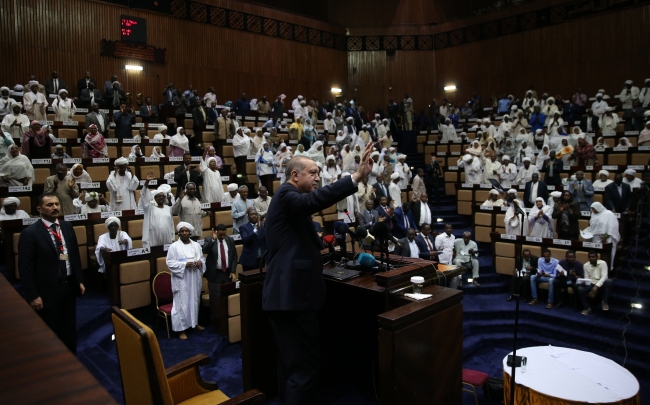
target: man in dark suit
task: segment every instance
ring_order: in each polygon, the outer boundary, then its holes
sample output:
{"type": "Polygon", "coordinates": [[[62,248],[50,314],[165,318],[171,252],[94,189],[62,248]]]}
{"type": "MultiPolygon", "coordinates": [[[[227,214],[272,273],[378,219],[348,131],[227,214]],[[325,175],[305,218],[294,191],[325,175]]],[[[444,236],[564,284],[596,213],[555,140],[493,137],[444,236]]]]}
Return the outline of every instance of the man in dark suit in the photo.
{"type": "Polygon", "coordinates": [[[407,202],[403,202],[402,207],[395,208],[394,217],[395,215],[395,225],[392,229],[393,236],[399,239],[406,237],[407,231],[410,228],[415,228],[414,222],[410,212],[411,204],[407,202]]]}
{"type": "Polygon", "coordinates": [[[114,110],[113,115],[113,121],[115,124],[115,134],[116,138],[121,139],[125,138],[129,139],[133,138],[132,125],[136,123],[135,115],[133,114],[133,110],[124,103],[119,106],[119,110],[114,110]]]}
{"type": "Polygon", "coordinates": [[[216,102],[212,101],[210,106],[206,106],[207,124],[212,125],[214,125],[217,120],[219,116],[218,110],[216,108],[216,102]]]}
{"type": "Polygon", "coordinates": [[[587,115],[582,117],[580,125],[581,130],[586,133],[595,133],[600,130],[599,123],[599,117],[596,115],[594,115],[592,109],[587,109],[587,115]]]}
{"type": "Polygon", "coordinates": [[[513,274],[511,281],[511,294],[507,299],[507,301],[511,301],[515,298],[515,294],[519,292],[524,302],[531,300],[530,279],[531,276],[537,273],[538,257],[532,255],[529,249],[524,249],[521,256],[517,256],[515,263],[516,271],[522,271],[521,276],[516,278],[513,274]]]}
{"type": "Polygon", "coordinates": [[[103,97],[100,91],[95,88],[95,84],[93,82],[89,82],[88,88],[85,88],[80,91],[79,102],[79,106],[83,108],[90,108],[94,103],[101,104],[104,102],[103,97]]]}
{"type": "Polygon", "coordinates": [[[164,105],[169,105],[171,104],[173,100],[174,94],[178,92],[174,87],[174,84],[170,82],[165,88],[162,92],[163,97],[164,101],[164,105]]]}
{"type": "Polygon", "coordinates": [[[375,196],[374,205],[376,209],[380,205],[380,201],[381,197],[386,197],[389,205],[392,199],[389,194],[388,190],[388,186],[384,182],[384,176],[380,174],[376,176],[377,182],[372,186],[375,190],[375,196]]]}
{"type": "Polygon", "coordinates": [[[424,182],[427,189],[429,193],[433,193],[437,207],[440,208],[440,185],[444,180],[444,173],[440,165],[435,156],[431,156],[431,161],[425,168],[425,177],[424,182]]]}
{"type": "Polygon", "coordinates": [[[415,237],[415,241],[418,246],[419,250],[419,254],[420,258],[427,260],[434,260],[437,255],[437,252],[435,246],[435,239],[431,233],[431,225],[426,223],[421,226],[421,232],[415,237]]]}
{"type": "Polygon", "coordinates": [[[410,258],[419,258],[420,254],[419,247],[415,239],[416,233],[414,228],[408,228],[405,234],[406,236],[398,240],[401,246],[397,249],[397,253],[403,257],[410,258]]]}
{"type": "Polygon", "coordinates": [[[420,197],[419,201],[414,201],[411,205],[411,215],[413,219],[413,228],[419,228],[425,224],[431,224],[433,221],[433,208],[429,202],[427,193],[422,193],[420,197]]]}
{"type": "Polygon", "coordinates": [[[549,155],[549,159],[545,160],[542,168],[540,172],[546,173],[545,178],[545,182],[547,185],[558,186],[562,185],[562,179],[560,174],[563,169],[563,160],[556,158],[556,154],[555,150],[550,150],[549,155]]]}
{"type": "Polygon", "coordinates": [[[71,223],[56,219],[62,213],[58,197],[50,192],[38,197],[37,209],[42,219],[24,229],[21,233],[18,245],[18,267],[21,281],[25,291],[25,298],[33,308],[71,351],[76,353],[76,295],[85,293],[82,268],[76,236],[71,223]]]}
{"type": "Polygon", "coordinates": [[[604,196],[604,204],[607,209],[613,212],[622,214],[628,210],[630,205],[632,191],[628,184],[623,183],[623,178],[621,173],[617,173],[613,182],[605,187],[604,196]]]}
{"type": "Polygon", "coordinates": [[[79,96],[84,89],[88,89],[90,85],[90,83],[93,83],[96,88],[96,84],[95,82],[91,77],[91,73],[88,71],[86,71],[84,77],[78,80],[77,87],[79,96]]]}
{"type": "Polygon", "coordinates": [[[369,144],[364,151],[358,170],[353,174],[325,187],[319,187],[319,168],[313,160],[302,156],[292,158],[285,169],[287,181],[277,189],[268,210],[266,226],[268,234],[267,242],[269,254],[266,276],[264,281],[262,307],[268,314],[278,350],[278,374],[280,402],[288,404],[309,404],[315,399],[314,390],[317,385],[317,375],[320,369],[319,311],[325,302],[325,286],[322,273],[323,267],[318,238],[314,231],[310,215],[331,206],[357,191],[357,183],[370,174],[372,167],[368,160],[373,146],[369,144]]]}
{"type": "MultiPolygon", "coordinates": [[[[113,88],[113,83],[117,81],[117,74],[116,76],[115,74],[111,76],[110,80],[104,82],[103,92],[105,93],[108,92],[109,89],[113,88]]],[[[123,90],[121,84],[120,85],[118,81],[118,88],[121,90],[123,90]]]]}
{"type": "Polygon", "coordinates": [[[189,181],[197,185],[195,197],[201,199],[200,191],[198,187],[204,181],[198,164],[192,165],[191,156],[190,152],[183,155],[183,163],[174,169],[174,180],[177,184],[177,192],[176,199],[180,194],[181,190],[185,190],[185,186],[189,181]],[[189,173],[189,179],[187,178],[189,173]]]}
{"type": "Polygon", "coordinates": [[[531,181],[527,182],[525,186],[524,199],[524,203],[526,208],[533,208],[536,198],[544,198],[545,205],[548,200],[549,196],[547,185],[543,182],[539,180],[539,175],[535,172],[531,177],[531,181]]]}
{"type": "Polygon", "coordinates": [[[207,254],[205,276],[208,281],[212,283],[222,284],[237,280],[237,276],[236,272],[238,260],[234,239],[226,235],[226,226],[223,224],[219,224],[212,231],[212,236],[206,236],[202,250],[204,254],[207,254]]]}
{"type": "Polygon", "coordinates": [[[364,226],[367,230],[373,227],[379,220],[379,215],[377,211],[373,209],[373,204],[374,206],[373,200],[368,199],[370,200],[366,200],[365,209],[359,213],[359,226],[364,226]]]}
{"type": "Polygon", "coordinates": [[[151,97],[145,97],[145,104],[140,107],[140,116],[144,123],[154,122],[158,122],[158,108],[152,105],[152,101],[151,97]]]}
{"type": "Polygon", "coordinates": [[[113,82],[113,87],[108,89],[104,95],[104,100],[107,108],[115,109],[119,108],[121,104],[126,103],[127,99],[125,92],[121,89],[121,85],[118,81],[113,82]]]}
{"type": "Polygon", "coordinates": [[[95,103],[92,107],[91,111],[85,117],[85,126],[87,130],[93,124],[97,126],[99,132],[105,136],[107,134],[110,122],[107,114],[99,111],[99,104],[95,103]]]}
{"type": "Polygon", "coordinates": [[[59,90],[64,89],[68,89],[64,80],[60,79],[57,71],[53,71],[50,78],[46,79],[45,88],[47,95],[48,100],[50,94],[58,94],[59,90]]]}
{"type": "Polygon", "coordinates": [[[377,214],[378,212],[379,217],[392,217],[393,215],[392,211],[393,211],[392,207],[388,204],[388,198],[390,197],[383,196],[379,199],[379,203],[376,208],[377,214]]]}
{"type": "Polygon", "coordinates": [[[202,134],[206,124],[207,120],[207,116],[206,111],[202,105],[202,100],[198,100],[196,105],[197,106],[193,108],[192,113],[193,122],[194,142],[190,142],[190,147],[192,150],[197,143],[203,144],[202,138],[202,134]]]}
{"type": "Polygon", "coordinates": [[[244,224],[239,227],[239,231],[241,235],[241,240],[243,244],[243,248],[239,262],[242,266],[244,271],[252,270],[260,268],[260,262],[263,252],[261,248],[262,240],[266,238],[265,230],[261,225],[257,211],[253,208],[251,208],[248,213],[248,223],[244,224]]]}

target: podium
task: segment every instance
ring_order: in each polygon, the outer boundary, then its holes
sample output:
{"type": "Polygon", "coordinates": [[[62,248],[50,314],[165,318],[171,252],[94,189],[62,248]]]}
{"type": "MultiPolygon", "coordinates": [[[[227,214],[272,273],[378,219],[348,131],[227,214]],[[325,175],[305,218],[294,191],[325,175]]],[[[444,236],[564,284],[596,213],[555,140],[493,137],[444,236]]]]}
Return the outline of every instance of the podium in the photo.
{"type": "MultiPolygon", "coordinates": [[[[462,267],[439,265],[437,271],[434,262],[404,258],[390,263],[402,265],[397,269],[377,274],[363,273],[358,277],[343,281],[325,279],[327,294],[324,307],[320,314],[322,364],[319,390],[343,382],[371,394],[375,390],[381,405],[402,404],[461,403],[462,397],[462,291],[442,287],[445,281],[466,271],[462,267]],[[416,275],[425,277],[425,287],[422,292],[432,294],[432,298],[416,301],[403,295],[412,291],[410,278],[416,275]]],[[[270,324],[262,308],[262,294],[265,272],[249,271],[240,274],[241,323],[242,333],[242,369],[244,390],[255,387],[271,396],[277,395],[276,353],[270,324]]]]}

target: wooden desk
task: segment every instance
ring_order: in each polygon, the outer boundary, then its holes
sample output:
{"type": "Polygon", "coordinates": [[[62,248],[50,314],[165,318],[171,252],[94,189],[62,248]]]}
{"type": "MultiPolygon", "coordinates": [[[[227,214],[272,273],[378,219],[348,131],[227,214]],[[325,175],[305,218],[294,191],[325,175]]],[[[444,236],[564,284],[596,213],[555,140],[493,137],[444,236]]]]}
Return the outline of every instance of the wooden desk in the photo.
{"type": "Polygon", "coordinates": [[[0,404],[38,404],[51,403],[71,405],[78,404],[117,404],[110,395],[55,335],[28,304],[7,281],[4,277],[0,277],[0,302],[4,310],[0,313],[0,379],[0,404]]]}
{"type": "MultiPolygon", "coordinates": [[[[325,279],[327,293],[325,305],[321,313],[322,381],[325,386],[346,381],[370,393],[376,388],[381,405],[407,403],[412,404],[461,403],[462,357],[462,292],[432,285],[434,279],[440,280],[432,262],[414,259],[404,260],[401,268],[384,273],[372,274],[365,273],[358,277],[345,281],[325,279]],[[420,301],[413,301],[403,296],[403,287],[409,286],[411,275],[421,275],[427,279],[426,291],[432,291],[433,297],[420,301]]],[[[251,271],[240,274],[241,323],[242,327],[242,364],[244,388],[256,386],[273,396],[277,391],[276,354],[269,322],[262,309],[262,290],[265,272],[251,271]]],[[[450,277],[464,271],[454,266],[444,267],[450,277]]]]}

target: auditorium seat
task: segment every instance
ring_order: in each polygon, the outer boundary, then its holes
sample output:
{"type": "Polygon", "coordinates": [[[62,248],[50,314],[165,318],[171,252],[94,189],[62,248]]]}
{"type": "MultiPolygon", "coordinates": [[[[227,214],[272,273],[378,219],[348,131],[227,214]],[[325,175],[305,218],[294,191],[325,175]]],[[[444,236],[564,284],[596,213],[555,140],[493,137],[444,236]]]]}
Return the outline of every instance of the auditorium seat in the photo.
{"type": "Polygon", "coordinates": [[[139,219],[135,220],[131,220],[127,222],[127,232],[131,239],[141,239],[142,237],[143,219],[139,219]]]}
{"type": "Polygon", "coordinates": [[[228,297],[228,337],[230,343],[235,343],[241,341],[241,328],[240,305],[240,294],[234,294],[229,296],[228,297]]]}
{"type": "Polygon", "coordinates": [[[202,220],[202,229],[205,230],[210,230],[211,228],[211,216],[212,212],[208,212],[208,216],[203,217],[202,220]]]}
{"type": "Polygon", "coordinates": [[[117,147],[115,146],[108,146],[108,157],[113,159],[118,158],[117,153],[117,147]]]}
{"type": "Polygon", "coordinates": [[[566,255],[567,249],[563,249],[552,247],[548,247],[548,248],[551,252],[552,257],[556,258],[556,259],[560,260],[564,259],[566,255]]]}
{"type": "Polygon", "coordinates": [[[627,165],[627,154],[611,154],[608,156],[607,163],[609,165],[627,165]]]}
{"type": "Polygon", "coordinates": [[[84,168],[88,173],[93,181],[96,182],[107,181],[109,174],[109,168],[106,166],[88,166],[84,168]]]}
{"type": "Polygon", "coordinates": [[[501,227],[505,226],[505,214],[497,214],[495,220],[495,226],[501,226],[501,227]]]}
{"type": "Polygon", "coordinates": [[[57,138],[75,139],[78,138],[79,134],[77,129],[63,128],[59,128],[57,134],[57,138]]]}
{"type": "Polygon", "coordinates": [[[631,164],[634,165],[647,165],[650,160],[650,153],[635,153],[633,154],[632,155],[631,164]]]}
{"type": "Polygon", "coordinates": [[[132,241],[132,248],[142,248],[143,246],[142,240],[140,239],[135,239],[133,240],[132,241]]]}
{"type": "Polygon", "coordinates": [[[83,158],[82,148],[79,146],[74,146],[72,147],[71,148],[71,157],[74,158],[83,158]]]}
{"type": "Polygon", "coordinates": [[[51,174],[50,169],[48,168],[34,168],[34,177],[33,184],[45,184],[46,178],[50,176],[51,174]]]}
{"type": "Polygon", "coordinates": [[[491,213],[487,213],[477,212],[474,216],[474,224],[484,226],[491,227],[494,225],[493,222],[493,216],[491,213]]]}
{"type": "Polygon", "coordinates": [[[495,254],[498,256],[509,257],[513,257],[519,256],[519,254],[515,254],[515,244],[511,243],[500,242],[496,242],[495,245],[495,254]]]}
{"type": "Polygon", "coordinates": [[[511,257],[505,257],[497,256],[496,258],[495,269],[497,273],[502,274],[508,275],[512,275],[515,268],[515,258],[511,257]]]}
{"type": "Polygon", "coordinates": [[[476,190],[474,198],[474,202],[478,205],[479,205],[486,201],[489,197],[489,191],[487,190],[476,190]]]}
{"type": "Polygon", "coordinates": [[[162,178],[162,176],[160,172],[160,166],[156,166],[150,165],[144,166],[144,165],[139,167],[139,175],[138,175],[140,180],[146,180],[147,176],[149,172],[152,172],[154,179],[158,179],[162,178]]]}
{"type": "Polygon", "coordinates": [[[127,263],[121,263],[119,266],[119,274],[120,286],[121,308],[126,309],[132,309],[146,306],[151,303],[150,284],[150,262],[146,260],[127,263]]]}
{"type": "Polygon", "coordinates": [[[488,243],[491,242],[490,232],[491,233],[493,228],[489,227],[481,226],[477,226],[475,227],[475,231],[474,240],[477,242],[484,242],[488,243]]]}
{"type": "Polygon", "coordinates": [[[80,125],[85,125],[85,114],[79,115],[81,114],[73,115],[71,121],[74,121],[82,123],[84,123],[80,125]]]}
{"type": "Polygon", "coordinates": [[[231,145],[223,145],[222,148],[222,157],[234,157],[233,146],[231,145]]]}
{"type": "Polygon", "coordinates": [[[457,204],[457,208],[458,214],[463,215],[471,215],[472,213],[472,207],[473,203],[470,201],[458,201],[457,204]]]}

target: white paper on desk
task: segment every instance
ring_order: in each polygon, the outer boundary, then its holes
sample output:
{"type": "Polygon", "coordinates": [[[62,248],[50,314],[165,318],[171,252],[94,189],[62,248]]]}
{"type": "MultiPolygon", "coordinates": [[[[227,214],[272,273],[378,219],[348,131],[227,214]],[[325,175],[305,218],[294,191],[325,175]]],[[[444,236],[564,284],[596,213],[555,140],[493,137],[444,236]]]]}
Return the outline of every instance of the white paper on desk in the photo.
{"type": "Polygon", "coordinates": [[[576,284],[580,285],[581,284],[587,285],[591,285],[592,283],[591,279],[583,278],[577,278],[576,283],[576,284]]]}
{"type": "Polygon", "coordinates": [[[562,357],[570,355],[570,352],[562,348],[557,348],[550,345],[546,347],[547,354],[548,353],[551,357],[556,358],[562,357]]]}
{"type": "Polygon", "coordinates": [[[420,300],[424,299],[429,298],[433,295],[431,294],[423,294],[409,293],[405,293],[404,295],[409,298],[415,299],[416,300],[420,300]]]}

